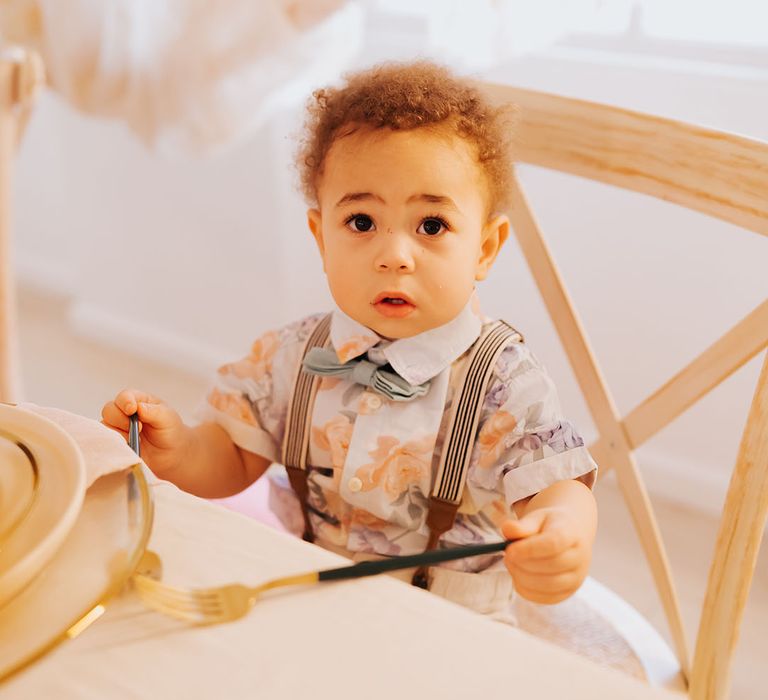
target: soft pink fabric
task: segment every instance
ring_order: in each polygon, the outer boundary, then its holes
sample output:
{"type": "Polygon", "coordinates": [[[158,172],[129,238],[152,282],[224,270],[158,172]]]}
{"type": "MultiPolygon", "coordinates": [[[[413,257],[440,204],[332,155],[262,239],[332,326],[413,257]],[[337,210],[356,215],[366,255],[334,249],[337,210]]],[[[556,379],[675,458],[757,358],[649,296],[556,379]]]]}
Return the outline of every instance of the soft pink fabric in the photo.
{"type": "Polygon", "coordinates": [[[269,486],[267,478],[262,478],[247,489],[239,494],[226,498],[213,500],[229,509],[243,514],[255,519],[260,522],[281,531],[286,531],[286,529],[270,509],[268,505],[268,496],[269,486]]]}

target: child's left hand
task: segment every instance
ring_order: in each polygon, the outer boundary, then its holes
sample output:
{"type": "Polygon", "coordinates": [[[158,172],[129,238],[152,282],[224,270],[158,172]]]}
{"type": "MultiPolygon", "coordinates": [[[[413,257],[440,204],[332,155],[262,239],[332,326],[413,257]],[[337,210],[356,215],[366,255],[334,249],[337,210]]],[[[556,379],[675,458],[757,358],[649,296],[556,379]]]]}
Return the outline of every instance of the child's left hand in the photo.
{"type": "Polygon", "coordinates": [[[590,561],[593,537],[567,508],[553,506],[538,508],[526,514],[520,520],[506,520],[500,529],[506,538],[524,538],[506,547],[504,561],[513,579],[517,593],[535,603],[554,604],[567,598],[577,590],[587,575],[590,561]]]}

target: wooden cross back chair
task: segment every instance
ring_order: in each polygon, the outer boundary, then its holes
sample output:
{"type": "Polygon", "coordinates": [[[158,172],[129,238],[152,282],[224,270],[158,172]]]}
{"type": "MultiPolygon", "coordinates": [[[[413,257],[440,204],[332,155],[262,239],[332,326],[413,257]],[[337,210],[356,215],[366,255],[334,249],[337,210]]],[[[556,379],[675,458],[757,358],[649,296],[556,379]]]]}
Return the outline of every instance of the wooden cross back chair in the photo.
{"type": "Polygon", "coordinates": [[[6,48],[0,52],[0,401],[10,402],[17,399],[17,383],[15,323],[15,293],[13,279],[11,244],[11,208],[13,160],[30,116],[35,96],[45,81],[42,61],[36,53],[19,48],[6,48]]]}
{"type": "MultiPolygon", "coordinates": [[[[621,417],[554,260],[517,179],[509,219],[574,372],[600,437],[589,449],[604,472],[613,468],[651,570],[669,627],[684,684],[690,697],[696,700],[727,698],[731,664],[768,509],[768,359],[764,361],[728,488],[710,569],[692,662],[671,571],[647,491],[633,453],[641,445],[768,345],[768,303],[767,299],[627,415],[621,417]]],[[[598,104],[494,84],[480,85],[496,104],[516,104],[520,109],[519,135],[515,161],[575,175],[662,199],[768,236],[768,144],[674,121],[598,104]]]]}

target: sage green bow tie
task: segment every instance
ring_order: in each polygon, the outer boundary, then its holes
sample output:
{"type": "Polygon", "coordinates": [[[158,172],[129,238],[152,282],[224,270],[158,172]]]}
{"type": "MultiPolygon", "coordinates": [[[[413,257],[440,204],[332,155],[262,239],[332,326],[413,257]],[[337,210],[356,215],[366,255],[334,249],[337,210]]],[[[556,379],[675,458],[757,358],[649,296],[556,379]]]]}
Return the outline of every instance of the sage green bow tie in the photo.
{"type": "Polygon", "coordinates": [[[352,382],[366,386],[383,395],[395,401],[409,401],[425,395],[429,389],[429,381],[419,385],[412,385],[393,371],[383,369],[374,363],[359,357],[351,360],[343,364],[339,362],[335,351],[330,348],[316,348],[309,350],[303,361],[303,367],[305,371],[313,375],[342,377],[352,382]]]}

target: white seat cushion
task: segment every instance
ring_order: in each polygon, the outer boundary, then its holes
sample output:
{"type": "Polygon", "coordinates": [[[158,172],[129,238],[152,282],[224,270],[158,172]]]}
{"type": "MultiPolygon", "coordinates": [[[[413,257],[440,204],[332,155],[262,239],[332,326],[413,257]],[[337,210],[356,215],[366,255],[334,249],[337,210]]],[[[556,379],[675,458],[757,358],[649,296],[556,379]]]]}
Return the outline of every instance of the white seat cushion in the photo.
{"type": "Polygon", "coordinates": [[[539,605],[516,597],[515,612],[520,628],[599,663],[613,667],[649,682],[653,685],[678,690],[686,689],[677,659],[667,643],[650,623],[635,609],[619,596],[592,578],[587,578],[577,593],[567,600],[555,605],[539,605]]]}

